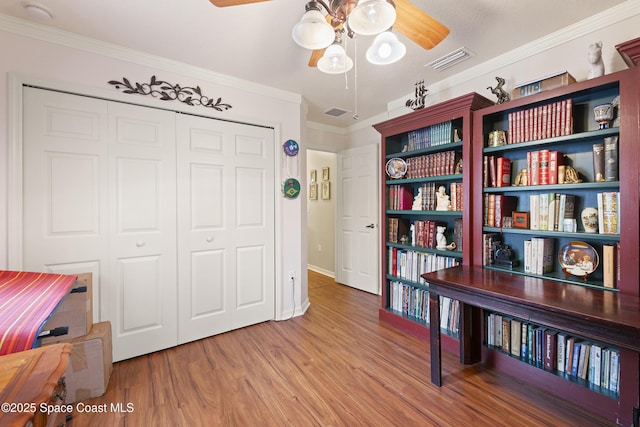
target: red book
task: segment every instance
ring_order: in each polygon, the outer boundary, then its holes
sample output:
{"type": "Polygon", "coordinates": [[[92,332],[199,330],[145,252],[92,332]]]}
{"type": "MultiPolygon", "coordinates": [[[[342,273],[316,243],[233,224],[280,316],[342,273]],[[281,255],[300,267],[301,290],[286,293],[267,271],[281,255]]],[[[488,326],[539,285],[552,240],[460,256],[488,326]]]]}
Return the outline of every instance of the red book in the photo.
{"type": "Polygon", "coordinates": [[[539,158],[538,161],[539,166],[538,175],[538,185],[549,185],[549,164],[550,154],[548,149],[542,149],[544,150],[539,150],[538,154],[539,158]]]}
{"type": "Polygon", "coordinates": [[[495,156],[489,156],[488,161],[489,162],[490,180],[491,187],[496,187],[497,185],[496,161],[496,160],[495,156]]]}
{"type": "Polygon", "coordinates": [[[496,158],[496,187],[505,187],[510,186],[511,180],[511,163],[510,159],[502,157],[496,158]]]}
{"type": "Polygon", "coordinates": [[[511,217],[516,208],[518,200],[518,196],[495,195],[494,220],[494,227],[502,227],[504,217],[511,217]]]}

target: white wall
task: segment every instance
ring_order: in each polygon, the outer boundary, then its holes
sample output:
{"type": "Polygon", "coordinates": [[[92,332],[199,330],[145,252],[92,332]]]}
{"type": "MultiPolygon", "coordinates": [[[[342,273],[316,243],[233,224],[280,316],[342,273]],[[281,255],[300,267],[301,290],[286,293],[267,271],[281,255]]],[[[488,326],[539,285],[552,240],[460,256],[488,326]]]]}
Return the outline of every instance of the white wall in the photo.
{"type": "Polygon", "coordinates": [[[310,174],[313,169],[317,172],[318,195],[316,200],[311,200],[307,191],[307,234],[308,264],[310,269],[335,278],[335,222],[336,206],[335,202],[337,195],[336,178],[337,154],[325,151],[307,150],[307,190],[311,184],[310,179],[310,174]],[[320,188],[322,180],[322,171],[323,167],[329,167],[329,179],[331,194],[331,198],[327,200],[322,199],[320,188]]]}
{"type": "MultiPolygon", "coordinates": [[[[19,247],[14,244],[20,231],[8,223],[15,215],[17,199],[8,169],[22,160],[18,158],[9,158],[10,148],[20,136],[20,93],[12,82],[32,82],[47,87],[63,88],[76,93],[99,94],[108,98],[274,127],[278,147],[289,138],[301,143],[300,170],[289,171],[304,182],[305,167],[303,117],[304,107],[300,95],[277,90],[138,52],[69,34],[5,16],[0,14],[0,143],[0,250],[0,269],[20,269],[19,247]],[[124,95],[106,82],[126,77],[133,82],[147,82],[154,74],[160,79],[186,86],[200,86],[205,95],[219,97],[234,108],[225,112],[213,112],[203,107],[190,107],[178,102],[166,102],[139,95],[124,95]]],[[[277,289],[276,318],[288,318],[293,310],[299,315],[308,307],[306,269],[306,205],[303,196],[291,201],[280,196],[277,205],[278,222],[276,226],[277,234],[277,289]],[[290,271],[294,271],[297,279],[293,288],[287,276],[290,271]]],[[[286,172],[281,157],[277,155],[277,182],[273,183],[280,188],[286,172]]]]}

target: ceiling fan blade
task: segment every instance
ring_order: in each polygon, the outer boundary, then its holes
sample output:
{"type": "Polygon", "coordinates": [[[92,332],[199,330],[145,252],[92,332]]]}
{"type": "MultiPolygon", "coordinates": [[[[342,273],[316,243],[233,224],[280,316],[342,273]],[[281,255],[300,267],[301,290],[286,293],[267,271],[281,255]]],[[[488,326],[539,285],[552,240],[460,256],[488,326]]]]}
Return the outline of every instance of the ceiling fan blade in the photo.
{"type": "Polygon", "coordinates": [[[268,0],[210,0],[211,3],[216,6],[219,7],[235,6],[240,5],[255,3],[265,1],[270,1],[268,0]]]}
{"type": "Polygon", "coordinates": [[[313,50],[308,64],[309,67],[316,67],[319,60],[324,54],[326,47],[325,49],[321,49],[313,50]]]}
{"type": "Polygon", "coordinates": [[[408,0],[394,0],[396,7],[396,20],[392,28],[401,33],[425,49],[429,50],[441,42],[449,34],[450,30],[441,23],[430,16],[414,5],[408,0]]]}

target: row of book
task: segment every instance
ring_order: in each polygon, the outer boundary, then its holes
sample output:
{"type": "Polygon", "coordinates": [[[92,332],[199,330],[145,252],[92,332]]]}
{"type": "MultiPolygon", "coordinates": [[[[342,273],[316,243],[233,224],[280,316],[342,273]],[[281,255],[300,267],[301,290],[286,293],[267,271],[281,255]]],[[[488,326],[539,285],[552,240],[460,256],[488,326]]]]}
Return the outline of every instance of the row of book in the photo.
{"type": "Polygon", "coordinates": [[[530,364],[549,371],[563,373],[570,376],[584,380],[593,386],[608,390],[615,393],[619,393],[619,383],[620,373],[619,364],[620,354],[617,349],[608,348],[596,343],[570,336],[566,333],[560,332],[496,313],[489,313],[486,317],[486,344],[490,347],[498,349],[530,364]]]}
{"type": "Polygon", "coordinates": [[[387,191],[388,209],[395,210],[411,210],[413,202],[414,197],[413,190],[411,187],[398,184],[392,184],[394,185],[389,185],[387,191]]]}
{"type": "Polygon", "coordinates": [[[456,258],[427,253],[411,250],[406,250],[392,247],[388,249],[388,271],[391,276],[419,283],[425,283],[421,275],[430,272],[459,265],[461,260],[456,258]]]}
{"type": "Polygon", "coordinates": [[[592,148],[593,152],[593,160],[594,182],[619,181],[618,166],[619,161],[618,156],[618,136],[613,136],[605,138],[603,143],[593,144],[592,148]]]}
{"type": "MultiPolygon", "coordinates": [[[[425,323],[429,324],[429,294],[427,290],[414,287],[398,281],[392,281],[390,284],[390,308],[395,311],[405,316],[417,318],[425,323]]],[[[457,335],[459,330],[459,301],[451,299],[447,297],[440,297],[440,327],[447,333],[451,335],[457,335]]]]}
{"type": "Polygon", "coordinates": [[[508,114],[508,136],[507,140],[509,144],[517,143],[562,136],[573,134],[574,129],[573,108],[573,99],[564,100],[523,110],[515,111],[508,114]]]}
{"type": "Polygon", "coordinates": [[[407,158],[406,162],[408,168],[404,178],[419,178],[435,176],[451,175],[455,173],[456,166],[460,158],[459,153],[453,150],[447,151],[407,158]]]}
{"type": "Polygon", "coordinates": [[[454,140],[454,131],[452,122],[448,121],[408,132],[408,140],[407,151],[417,150],[450,143],[454,140]]]}
{"type": "Polygon", "coordinates": [[[545,149],[541,150],[531,151],[526,153],[526,168],[519,172],[512,183],[511,172],[512,161],[508,158],[489,155],[484,156],[483,161],[484,165],[483,183],[484,187],[507,187],[513,185],[520,186],[561,184],[565,182],[565,176],[564,155],[558,151],[552,150],[545,149]]]}
{"type": "Polygon", "coordinates": [[[577,232],[574,218],[575,212],[575,203],[576,199],[575,195],[562,193],[548,192],[550,193],[533,194],[529,195],[529,207],[530,229],[544,231],[556,231],[577,232]]]}
{"type": "MultiPolygon", "coordinates": [[[[529,240],[524,240],[523,261],[525,274],[526,273],[541,275],[553,271],[555,258],[555,239],[551,238],[538,237],[534,237],[529,240]]],[[[593,266],[592,264],[589,273],[593,272],[593,266]]]]}
{"type": "MultiPolygon", "coordinates": [[[[416,220],[411,224],[409,220],[402,218],[388,217],[388,242],[393,243],[402,243],[401,239],[404,235],[407,238],[404,243],[413,245],[419,247],[436,248],[436,235],[438,222],[427,220],[416,220]]],[[[456,251],[462,251],[462,218],[454,218],[453,240],[456,244],[456,251]]]]}

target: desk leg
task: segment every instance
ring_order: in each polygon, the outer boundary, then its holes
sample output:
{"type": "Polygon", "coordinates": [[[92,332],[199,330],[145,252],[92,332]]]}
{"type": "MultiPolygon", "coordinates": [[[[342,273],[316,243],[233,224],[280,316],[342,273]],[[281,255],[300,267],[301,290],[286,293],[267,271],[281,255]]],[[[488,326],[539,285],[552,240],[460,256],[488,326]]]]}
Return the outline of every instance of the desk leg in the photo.
{"type": "Polygon", "coordinates": [[[442,386],[441,359],[441,348],[440,319],[440,302],[438,294],[431,291],[429,292],[430,322],[430,346],[431,368],[431,379],[432,383],[438,386],[442,386]]]}

